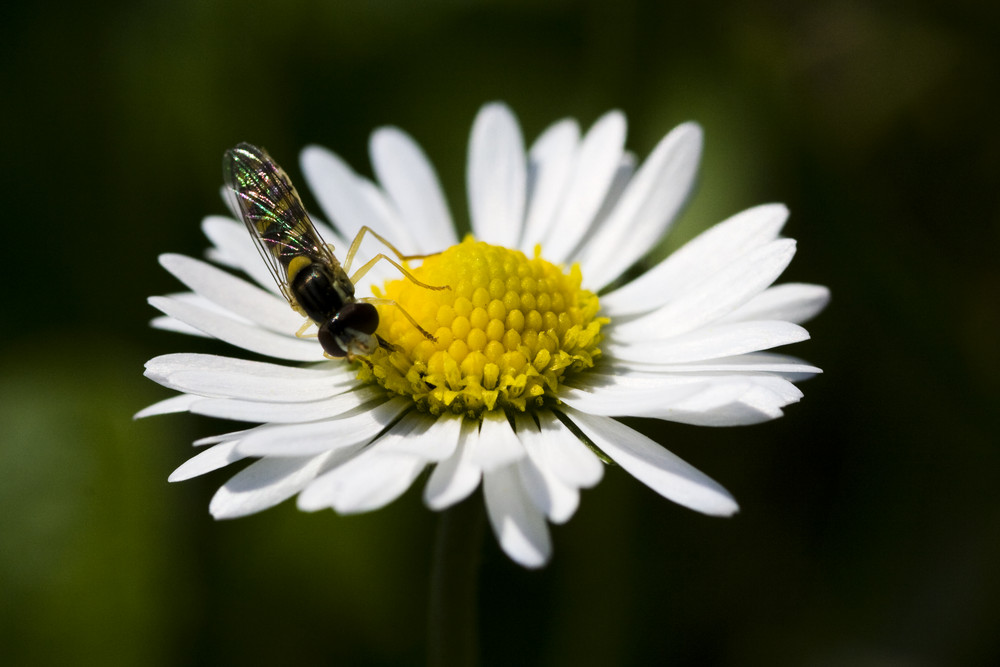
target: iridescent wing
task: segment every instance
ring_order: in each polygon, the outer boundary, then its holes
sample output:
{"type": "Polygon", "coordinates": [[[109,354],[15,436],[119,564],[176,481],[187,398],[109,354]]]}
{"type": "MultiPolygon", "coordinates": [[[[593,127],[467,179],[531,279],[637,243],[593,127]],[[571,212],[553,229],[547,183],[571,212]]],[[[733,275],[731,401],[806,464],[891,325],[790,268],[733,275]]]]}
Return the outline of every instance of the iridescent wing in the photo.
{"type": "Polygon", "coordinates": [[[282,293],[294,307],[298,305],[288,285],[288,265],[296,257],[305,257],[312,261],[327,265],[336,273],[340,265],[313,225],[294,187],[284,170],[274,162],[266,151],[248,143],[242,143],[226,152],[223,163],[225,185],[233,194],[242,218],[260,254],[282,293]]]}

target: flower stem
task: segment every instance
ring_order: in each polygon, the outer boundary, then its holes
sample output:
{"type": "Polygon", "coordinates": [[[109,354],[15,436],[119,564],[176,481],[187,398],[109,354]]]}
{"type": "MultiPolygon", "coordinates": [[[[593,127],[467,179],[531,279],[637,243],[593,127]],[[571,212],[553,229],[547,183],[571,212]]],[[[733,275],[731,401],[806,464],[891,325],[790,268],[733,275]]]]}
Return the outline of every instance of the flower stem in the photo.
{"type": "Polygon", "coordinates": [[[481,495],[475,492],[470,498],[443,511],[439,520],[434,549],[428,619],[428,664],[434,667],[471,666],[478,663],[477,591],[482,538],[485,524],[485,512],[481,495]]]}

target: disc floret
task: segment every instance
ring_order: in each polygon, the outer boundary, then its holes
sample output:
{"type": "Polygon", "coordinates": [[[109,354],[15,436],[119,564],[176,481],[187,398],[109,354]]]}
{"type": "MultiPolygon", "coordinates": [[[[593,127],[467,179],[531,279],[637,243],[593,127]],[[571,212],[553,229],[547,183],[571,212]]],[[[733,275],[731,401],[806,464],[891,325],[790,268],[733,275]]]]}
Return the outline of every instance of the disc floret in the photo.
{"type": "Polygon", "coordinates": [[[412,273],[428,285],[449,285],[449,290],[431,291],[405,278],[391,281],[375,294],[398,303],[436,340],[429,340],[393,305],[379,305],[380,323],[377,334],[391,346],[383,346],[371,355],[361,371],[362,378],[374,381],[395,393],[411,396],[419,408],[433,413],[452,412],[478,416],[489,410],[523,411],[555,401],[556,390],[566,376],[592,366],[600,353],[601,327],[609,320],[598,316],[599,302],[597,295],[581,288],[582,275],[577,264],[565,271],[541,258],[538,246],[532,259],[520,252],[469,238],[439,254],[428,257],[412,273]]]}

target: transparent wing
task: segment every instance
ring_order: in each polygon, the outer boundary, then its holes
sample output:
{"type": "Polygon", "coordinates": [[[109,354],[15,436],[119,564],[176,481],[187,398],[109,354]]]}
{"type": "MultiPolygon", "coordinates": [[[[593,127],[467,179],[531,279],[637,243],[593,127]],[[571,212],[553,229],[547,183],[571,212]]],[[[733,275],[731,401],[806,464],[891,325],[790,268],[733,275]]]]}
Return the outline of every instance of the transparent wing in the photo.
{"type": "Polygon", "coordinates": [[[266,151],[248,143],[242,143],[226,152],[223,163],[225,184],[261,256],[282,293],[294,307],[298,305],[288,285],[288,264],[296,257],[303,256],[336,269],[339,264],[309,218],[295,189],[284,170],[273,161],[266,151]]]}

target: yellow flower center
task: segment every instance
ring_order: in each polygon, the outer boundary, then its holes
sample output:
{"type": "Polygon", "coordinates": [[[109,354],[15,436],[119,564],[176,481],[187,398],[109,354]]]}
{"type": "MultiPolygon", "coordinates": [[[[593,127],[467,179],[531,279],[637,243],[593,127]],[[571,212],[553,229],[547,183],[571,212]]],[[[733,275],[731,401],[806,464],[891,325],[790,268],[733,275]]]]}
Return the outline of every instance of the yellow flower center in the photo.
{"type": "Polygon", "coordinates": [[[468,239],[424,260],[412,273],[417,279],[431,285],[449,285],[449,290],[430,290],[404,278],[387,282],[375,295],[394,301],[437,339],[429,340],[393,305],[379,305],[380,324],[377,332],[392,348],[381,347],[370,356],[360,372],[361,379],[373,381],[398,394],[412,396],[417,406],[434,414],[448,411],[476,416],[490,410],[523,411],[553,401],[560,383],[566,375],[592,366],[599,355],[600,327],[609,320],[598,317],[599,301],[594,293],[581,289],[581,273],[577,264],[566,272],[541,258],[539,247],[531,260],[521,252],[468,239]]]}

